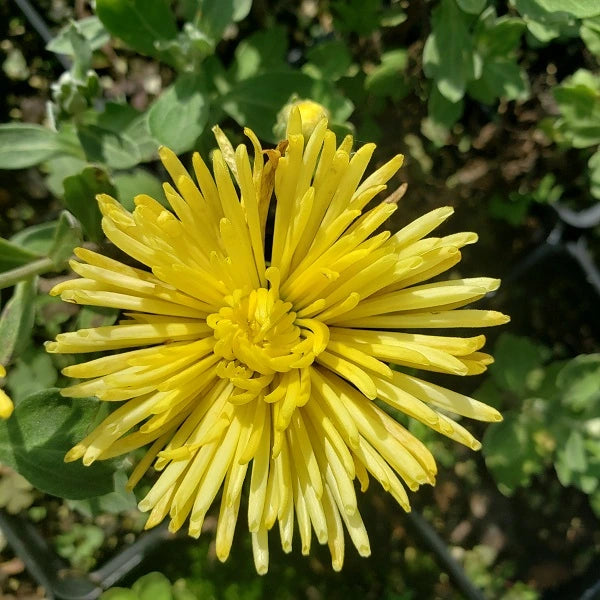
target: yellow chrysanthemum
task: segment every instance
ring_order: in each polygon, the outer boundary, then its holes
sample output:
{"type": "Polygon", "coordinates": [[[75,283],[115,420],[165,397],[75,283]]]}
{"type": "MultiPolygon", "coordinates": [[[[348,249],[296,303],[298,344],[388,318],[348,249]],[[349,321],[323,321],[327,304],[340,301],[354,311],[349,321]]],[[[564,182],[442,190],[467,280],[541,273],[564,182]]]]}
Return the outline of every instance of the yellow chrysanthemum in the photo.
{"type": "Polygon", "coordinates": [[[138,507],[151,512],[146,527],[153,527],[169,515],[172,532],[189,522],[189,535],[199,536],[206,514],[223,486],[216,536],[216,555],[223,561],[229,556],[244,484],[250,470],[247,515],[258,573],[268,569],[267,532],[278,522],[283,549],[289,553],[296,521],[304,554],[309,553],[312,530],[321,544],[329,543],[334,570],[341,569],[344,553],[344,525],[361,556],[370,554],[369,540],[357,506],[355,478],[364,492],[372,475],[408,511],[407,491],[435,481],[436,465],[428,449],[375,403],[376,398],[443,434],[476,450],[481,446],[465,428],[447,416],[447,411],[483,421],[500,421],[499,412],[475,400],[390,368],[386,363],[460,375],[480,374],[493,359],[480,351],[484,336],[464,338],[409,333],[404,330],[501,325],[509,319],[498,312],[458,309],[498,288],[497,279],[479,278],[422,283],[454,266],[461,259],[460,247],[477,241],[475,233],[425,237],[453,213],[448,206],[432,211],[394,234],[374,232],[398,209],[393,197],[364,210],[401,166],[403,157],[397,156],[362,180],[375,146],[367,143],[352,154],[352,137],[346,137],[339,146],[323,118],[305,140],[299,109],[290,112],[286,140],[275,149],[263,151],[253,131],[245,130],[255,150],[252,166],[245,144],[234,149],[221,131],[215,128],[219,149],[213,153],[213,175],[197,153],[192,158],[197,184],[170,149],[162,148],[159,155],[176,186],[163,185],[173,213],[145,194],[136,196],[133,214],[105,194],[98,198],[106,236],[120,249],[150,269],[143,270],[81,248],[71,266],[82,278],[59,283],[52,292],[71,302],[126,310],[118,325],[61,334],[47,346],[50,352],[79,353],[131,349],[65,368],[65,375],[88,380],[62,390],[69,397],[93,396],[119,405],[98,427],[68,453],[66,461],[82,458],[85,465],[152,444],[128,480],[132,488],[152,464],[160,475],[138,507]],[[273,224],[267,226],[271,196],[277,200],[273,224]]]}

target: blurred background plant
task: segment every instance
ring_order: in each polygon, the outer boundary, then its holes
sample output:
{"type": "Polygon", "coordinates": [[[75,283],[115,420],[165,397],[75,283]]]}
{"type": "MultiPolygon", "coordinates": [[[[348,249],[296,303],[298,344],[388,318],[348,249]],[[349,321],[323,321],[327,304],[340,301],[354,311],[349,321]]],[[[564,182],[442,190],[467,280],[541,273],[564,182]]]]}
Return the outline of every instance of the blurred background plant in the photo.
{"type": "MultiPolygon", "coordinates": [[[[164,202],[157,146],[167,144],[187,161],[193,149],[207,155],[213,144],[210,128],[217,123],[237,142],[241,125],[253,128],[265,143],[275,143],[278,113],[291,98],[312,98],[327,108],[334,131],[379,144],[378,162],[400,151],[408,157],[402,176],[410,185],[394,228],[443,203],[457,208],[451,230],[473,229],[482,241],[453,272],[457,276],[484,272],[505,278],[503,289],[486,303],[512,315],[511,333],[494,340],[496,361],[486,376],[462,381],[462,390],[504,411],[505,421],[485,431],[483,455],[472,456],[415,423],[408,424],[433,450],[440,465],[439,485],[414,497],[414,504],[434,526],[473,581],[490,599],[576,598],[596,582],[600,561],[600,339],[598,255],[600,223],[600,4],[595,0],[418,0],[305,0],[295,3],[278,0],[86,0],[38,0],[32,3],[49,29],[35,28],[14,2],[1,3],[0,144],[0,363],[9,367],[6,386],[17,406],[12,420],[0,426],[0,505],[31,520],[75,570],[88,571],[135,539],[143,524],[134,495],[123,490],[128,459],[88,468],[61,464],[64,452],[100,414],[95,401],[70,403],[55,392],[70,357],[46,354],[41,343],[66,329],[114,324],[118,316],[113,310],[68,305],[46,293],[63,276],[75,245],[104,246],[95,194],[110,193],[131,209],[134,196],[145,192],[164,202]]],[[[320,548],[310,560],[275,555],[269,576],[259,580],[248,560],[248,539],[240,532],[237,549],[224,567],[218,563],[208,534],[199,541],[178,540],[142,568],[165,571],[124,582],[134,587],[107,592],[104,599],[276,598],[457,598],[457,591],[406,520],[386,498],[369,489],[365,519],[373,526],[374,556],[367,561],[350,555],[342,575],[333,574],[320,548]]],[[[6,546],[0,552],[0,596],[44,597],[6,546]]]]}

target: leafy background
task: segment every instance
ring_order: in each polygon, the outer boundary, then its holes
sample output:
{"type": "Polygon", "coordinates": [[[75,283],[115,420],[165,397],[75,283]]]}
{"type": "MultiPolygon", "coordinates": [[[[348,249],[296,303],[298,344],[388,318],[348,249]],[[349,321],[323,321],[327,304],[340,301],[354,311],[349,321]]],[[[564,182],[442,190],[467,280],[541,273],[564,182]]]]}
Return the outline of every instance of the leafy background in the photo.
{"type": "MultiPolygon", "coordinates": [[[[64,274],[73,248],[82,243],[106,251],[94,195],[109,192],[130,208],[134,194],[147,193],[162,201],[163,170],[157,161],[157,146],[165,143],[188,159],[192,149],[207,155],[213,144],[210,126],[219,123],[236,142],[242,125],[252,127],[265,142],[275,142],[278,112],[294,95],[316,99],[328,109],[335,132],[380,144],[376,158],[381,164],[397,151],[408,157],[400,178],[410,184],[393,228],[443,203],[457,208],[448,230],[475,230],[481,241],[452,272],[457,276],[482,273],[504,278],[503,289],[484,303],[512,315],[512,325],[489,335],[496,359],[488,375],[467,380],[438,379],[501,409],[505,422],[473,429],[484,438],[483,452],[475,456],[414,423],[408,424],[432,449],[441,467],[438,486],[413,496],[413,505],[432,524],[471,579],[488,597],[519,600],[577,598],[597,581],[600,560],[600,323],[597,310],[600,279],[597,268],[600,214],[600,5],[594,0],[414,0],[302,0],[96,0],[94,8],[87,1],[40,0],[34,4],[51,30],[46,42],[12,3],[1,3],[0,142],[0,363],[9,367],[5,385],[17,404],[13,419],[0,426],[0,506],[31,521],[75,571],[90,571],[136,539],[144,520],[123,484],[132,458],[91,469],[62,464],[62,453],[103,415],[97,401],[65,402],[55,389],[64,383],[59,371],[74,358],[44,353],[43,342],[61,331],[115,323],[115,311],[68,305],[46,294],[64,274]]],[[[230,561],[222,566],[215,558],[210,529],[199,541],[177,539],[144,564],[121,588],[106,592],[105,599],[276,598],[459,598],[459,594],[407,519],[388,497],[370,489],[362,501],[374,551],[371,559],[360,559],[349,549],[343,573],[332,574],[326,552],[318,547],[310,559],[283,556],[274,539],[270,575],[258,579],[251,563],[248,537],[241,526],[230,561]]],[[[0,550],[0,596],[21,598],[44,597],[8,547],[0,550]]]]}

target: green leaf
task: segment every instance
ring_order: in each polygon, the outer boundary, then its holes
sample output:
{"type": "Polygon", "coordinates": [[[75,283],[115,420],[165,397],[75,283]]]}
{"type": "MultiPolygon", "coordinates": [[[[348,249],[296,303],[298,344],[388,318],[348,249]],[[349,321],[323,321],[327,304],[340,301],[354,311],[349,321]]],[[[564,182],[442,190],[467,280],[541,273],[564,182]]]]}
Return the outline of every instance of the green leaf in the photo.
{"type": "MultiPolygon", "coordinates": [[[[147,113],[142,113],[127,104],[108,102],[105,106],[104,111],[97,115],[96,125],[104,129],[125,137],[136,145],[139,156],[138,162],[145,162],[156,159],[159,142],[154,139],[151,135],[148,126],[148,117],[147,113]]],[[[121,164],[114,164],[114,168],[129,168],[121,164]]]]}
{"type": "Polygon", "coordinates": [[[116,196],[120,202],[127,210],[132,211],[134,208],[133,198],[140,194],[147,194],[165,206],[168,206],[161,183],[159,179],[146,170],[138,168],[130,172],[117,174],[113,178],[113,182],[116,189],[116,196]]]}
{"type": "Polygon", "coordinates": [[[468,13],[473,14],[477,14],[481,13],[487,4],[487,0],[457,0],[457,3],[461,10],[468,13]]]}
{"type": "Polygon", "coordinates": [[[588,462],[583,437],[580,432],[576,430],[572,430],[564,445],[558,450],[555,462],[555,467],[559,480],[563,486],[568,486],[580,479],[578,475],[585,473],[588,467],[588,462]]]}
{"type": "Polygon", "coordinates": [[[49,159],[44,165],[47,176],[45,182],[51,193],[55,196],[63,198],[64,194],[63,182],[65,178],[80,173],[88,164],[85,159],[78,158],[71,156],[59,156],[49,159]]]}
{"type": "MultiPolygon", "coordinates": [[[[57,380],[58,374],[50,356],[44,349],[37,348],[33,346],[29,346],[18,358],[8,372],[7,379],[7,386],[9,387],[13,401],[17,404],[30,395],[41,391],[55,385],[57,380]]],[[[29,335],[24,339],[29,341],[29,335]]]]}
{"type": "Polygon", "coordinates": [[[199,28],[207,34],[212,39],[214,43],[220,41],[224,31],[229,24],[233,22],[237,22],[245,18],[248,14],[251,8],[252,0],[200,0],[200,19],[198,22],[199,28]]]}
{"type": "Polygon", "coordinates": [[[151,135],[148,123],[148,114],[144,113],[138,118],[126,129],[124,133],[137,144],[140,155],[140,162],[149,162],[158,159],[158,150],[160,143],[151,135]]]}
{"type": "Polygon", "coordinates": [[[483,442],[483,448],[486,464],[497,483],[500,491],[504,494],[509,496],[519,487],[529,485],[532,476],[542,471],[545,466],[536,452],[534,438],[538,425],[529,417],[516,413],[505,413],[503,422],[489,426],[486,431],[483,442]]]}
{"type": "MultiPolygon", "coordinates": [[[[91,50],[97,50],[110,41],[110,36],[97,16],[91,16],[75,22],[76,28],[88,42],[91,50]]],[[[47,44],[46,49],[52,52],[74,56],[74,50],[69,38],[68,31],[71,25],[69,24],[61,29],[53,39],[47,44]]]]}
{"type": "Polygon", "coordinates": [[[269,72],[252,77],[239,82],[226,94],[222,97],[220,103],[223,110],[241,125],[251,127],[263,141],[275,143],[279,140],[273,133],[273,128],[276,123],[278,114],[282,107],[294,98],[315,100],[329,110],[332,122],[341,123],[348,118],[355,106],[327,81],[313,79],[307,75],[297,71],[285,70],[278,72],[269,72]]]}
{"type": "Polygon", "coordinates": [[[30,167],[39,164],[52,157],[64,153],[64,148],[61,144],[57,133],[39,125],[22,123],[5,123],[0,125],[0,169],[18,169],[30,167]]]}
{"type": "Polygon", "coordinates": [[[516,53],[522,36],[526,29],[525,23],[521,18],[507,17],[496,18],[494,13],[484,18],[483,14],[476,30],[475,39],[475,44],[478,52],[484,57],[492,57],[507,58],[507,55],[516,53]]]}
{"type": "Polygon", "coordinates": [[[20,231],[13,235],[10,241],[36,254],[37,257],[47,255],[52,244],[57,221],[52,221],[28,227],[20,231]]]}
{"type": "Polygon", "coordinates": [[[367,36],[379,27],[380,21],[383,16],[382,11],[381,0],[335,0],[330,3],[331,9],[333,13],[336,29],[342,32],[349,33],[355,33],[362,36],[367,36]]]}
{"type": "Polygon", "coordinates": [[[59,555],[67,559],[73,568],[80,571],[90,571],[96,563],[95,556],[102,546],[105,538],[105,531],[97,525],[91,524],[74,523],[65,531],[57,535],[54,539],[54,544],[59,555]]]}
{"type": "Polygon", "coordinates": [[[178,154],[192,149],[195,142],[205,128],[209,113],[209,102],[206,96],[203,75],[192,74],[186,74],[179,77],[175,84],[166,89],[150,108],[148,114],[148,123],[150,132],[160,143],[165,145],[178,154]]]}
{"type": "Polygon", "coordinates": [[[324,79],[330,81],[335,81],[346,74],[352,63],[352,58],[346,44],[340,40],[329,40],[316,45],[307,52],[307,58],[309,62],[302,67],[302,70],[314,78],[324,79]]]}
{"type": "Polygon", "coordinates": [[[404,11],[399,5],[400,4],[395,3],[388,7],[383,10],[380,21],[380,25],[383,27],[395,27],[401,24],[406,21],[408,17],[404,11]]]}
{"type": "Polygon", "coordinates": [[[281,26],[275,26],[266,30],[257,32],[243,39],[238,45],[235,52],[235,60],[232,68],[234,79],[241,80],[269,70],[280,70],[286,67],[285,57],[287,49],[287,31],[281,26]]]}
{"type": "Polygon", "coordinates": [[[495,408],[501,412],[505,410],[506,406],[506,395],[505,391],[500,389],[492,377],[487,377],[474,393],[474,396],[477,400],[495,408]]]}
{"type": "Polygon", "coordinates": [[[109,130],[93,125],[80,125],[78,128],[78,136],[86,156],[89,161],[102,163],[114,168],[125,169],[130,168],[136,165],[141,161],[141,157],[139,149],[137,145],[130,137],[125,134],[119,134],[109,130]]]}
{"type": "Polygon", "coordinates": [[[107,102],[103,111],[96,116],[95,124],[104,129],[117,133],[122,132],[132,125],[133,122],[143,114],[128,104],[124,104],[115,102],[107,102]]]}
{"type": "Polygon", "coordinates": [[[489,366],[489,371],[496,383],[503,389],[521,395],[527,390],[529,377],[534,370],[542,366],[547,354],[547,350],[526,338],[504,333],[500,336],[494,348],[494,364],[489,366]]]}
{"type": "Polygon", "coordinates": [[[580,29],[580,36],[583,41],[590,52],[596,56],[596,58],[600,58],[600,17],[595,17],[595,18],[583,20],[580,29]]]}
{"type": "Polygon", "coordinates": [[[522,225],[528,213],[531,204],[533,200],[530,194],[520,194],[512,191],[507,197],[501,194],[495,194],[491,199],[488,208],[490,215],[495,218],[501,219],[514,226],[522,225]]]}
{"type": "Polygon", "coordinates": [[[561,36],[572,37],[578,35],[578,27],[576,22],[572,16],[565,12],[557,12],[553,13],[546,10],[543,7],[537,0],[511,0],[511,2],[523,18],[530,33],[540,42],[547,43],[556,38],[561,36]]]}
{"type": "Polygon", "coordinates": [[[347,98],[335,87],[327,81],[318,79],[312,81],[311,88],[307,97],[310,98],[324,106],[329,111],[330,117],[330,127],[335,130],[337,128],[336,134],[340,136],[341,130],[345,131],[344,136],[348,133],[345,122],[354,111],[354,104],[347,98]]]}
{"type": "Polygon", "coordinates": [[[588,172],[590,180],[590,191],[591,195],[595,198],[600,199],[600,149],[591,156],[588,162],[588,172]]]}
{"type": "Polygon", "coordinates": [[[434,80],[441,94],[452,102],[458,102],[463,97],[468,82],[477,77],[478,65],[479,58],[475,52],[469,28],[469,17],[459,10],[454,0],[443,0],[432,12],[432,31],[426,41],[423,53],[423,65],[426,76],[434,80]]]}
{"type": "Polygon", "coordinates": [[[58,271],[63,269],[71,256],[74,248],[82,244],[82,237],[80,224],[69,212],[63,211],[60,216],[55,229],[52,245],[48,252],[48,256],[52,261],[58,271]]]}
{"type": "Polygon", "coordinates": [[[236,84],[229,93],[221,98],[221,108],[241,125],[249,126],[262,139],[269,142],[276,142],[273,133],[273,127],[276,122],[278,112],[291,98],[295,94],[301,98],[309,98],[313,80],[308,76],[300,72],[287,70],[279,72],[269,72],[246,79],[236,84]]]}
{"type": "Polygon", "coordinates": [[[171,58],[168,53],[159,51],[156,46],[157,42],[170,40],[176,37],[177,31],[175,20],[167,0],[96,0],[96,13],[108,31],[113,35],[121,39],[133,49],[141,53],[159,58],[170,64],[171,58]]]}
{"type": "Polygon", "coordinates": [[[141,600],[172,600],[171,584],[167,578],[162,574],[158,572],[152,572],[139,578],[133,585],[131,589],[137,596],[141,600]]]}
{"type": "Polygon", "coordinates": [[[232,18],[234,22],[238,22],[242,20],[247,17],[251,9],[252,5],[252,0],[233,0],[233,4],[234,8],[232,18]]]}
{"type": "Polygon", "coordinates": [[[79,499],[103,495],[112,491],[114,463],[103,461],[86,467],[79,461],[64,464],[64,456],[68,450],[85,437],[102,411],[100,401],[93,399],[68,399],[61,396],[58,389],[49,389],[30,396],[17,405],[13,414],[7,422],[0,422],[0,461],[12,467],[37,488],[49,494],[65,498],[79,499]]]}
{"type": "Polygon", "coordinates": [[[29,249],[21,247],[20,245],[0,237],[0,273],[26,264],[40,257],[40,254],[29,249]]]}
{"type": "Polygon", "coordinates": [[[451,102],[440,93],[437,87],[433,87],[430,94],[428,102],[428,115],[433,122],[444,127],[444,128],[449,129],[459,120],[462,115],[464,106],[463,101],[455,102],[451,102]]]}
{"type": "Polygon", "coordinates": [[[365,82],[365,89],[376,96],[389,97],[397,101],[407,95],[410,89],[404,74],[408,64],[408,54],[406,50],[402,49],[392,50],[381,55],[381,64],[375,67],[367,76],[365,82]]]}
{"type": "Polygon", "coordinates": [[[596,517],[600,519],[600,489],[599,489],[589,498],[590,504],[590,505],[596,516],[596,517]]]}
{"type": "Polygon", "coordinates": [[[116,196],[116,189],[110,180],[108,174],[102,168],[90,166],[85,168],[81,173],[65,178],[64,183],[64,200],[67,207],[75,216],[80,221],[87,238],[96,242],[101,241],[104,237],[101,225],[101,216],[96,199],[97,194],[105,193],[112,196],[116,196]]]}
{"type": "Polygon", "coordinates": [[[571,360],[562,368],[557,377],[556,384],[560,391],[562,398],[562,402],[576,412],[587,410],[588,413],[593,413],[599,408],[598,403],[600,399],[600,354],[580,355],[571,360]]]}
{"type": "Polygon", "coordinates": [[[16,283],[14,294],[4,307],[0,316],[0,352],[0,364],[7,365],[13,356],[18,356],[29,343],[34,323],[35,313],[35,300],[37,277],[16,283]]]}
{"type": "Polygon", "coordinates": [[[127,475],[124,471],[118,471],[114,472],[114,491],[102,496],[79,500],[73,500],[69,502],[69,506],[84,515],[90,518],[104,514],[117,514],[131,511],[136,509],[137,501],[134,493],[126,489],[127,475]]]}
{"type": "Polygon", "coordinates": [[[545,10],[549,12],[566,12],[577,18],[586,18],[593,17],[600,14],[600,3],[596,0],[536,0],[537,3],[545,10]]]}
{"type": "Polygon", "coordinates": [[[468,88],[469,94],[477,100],[485,104],[492,104],[499,98],[507,100],[526,100],[529,96],[529,83],[525,71],[519,67],[515,60],[497,58],[484,62],[480,78],[469,83],[468,88]]]}
{"type": "Polygon", "coordinates": [[[562,118],[557,126],[571,144],[577,148],[583,148],[600,143],[600,77],[584,69],[580,69],[573,75],[562,82],[560,86],[554,88],[553,92],[560,109],[562,118]]]}

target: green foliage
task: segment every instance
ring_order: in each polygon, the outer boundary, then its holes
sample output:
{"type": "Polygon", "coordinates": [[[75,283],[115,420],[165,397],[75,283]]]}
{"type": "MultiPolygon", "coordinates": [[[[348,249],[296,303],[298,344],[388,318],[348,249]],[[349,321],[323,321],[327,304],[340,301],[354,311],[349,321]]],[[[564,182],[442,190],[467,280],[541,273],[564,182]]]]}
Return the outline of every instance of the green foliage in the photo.
{"type": "Polygon", "coordinates": [[[212,41],[214,46],[220,40],[227,26],[231,23],[243,20],[248,14],[252,4],[252,0],[201,0],[199,3],[198,13],[200,28],[212,41]]]}
{"type": "Polygon", "coordinates": [[[303,67],[303,71],[316,79],[322,79],[332,81],[336,81],[345,75],[348,71],[352,63],[352,58],[345,43],[340,40],[329,40],[316,45],[307,52],[308,63],[303,67]]]}
{"type": "Polygon", "coordinates": [[[551,134],[559,144],[581,149],[593,148],[596,152],[588,156],[587,169],[587,176],[589,183],[589,193],[594,198],[600,198],[600,152],[597,147],[600,142],[600,76],[588,70],[580,69],[564,80],[552,90],[560,111],[560,117],[551,124],[551,134]]]}
{"type": "Polygon", "coordinates": [[[198,597],[190,591],[183,580],[179,581],[172,585],[168,579],[162,574],[158,572],[151,572],[141,577],[134,583],[130,589],[119,587],[112,588],[101,595],[99,600],[193,600],[198,597]]]}
{"type": "Polygon", "coordinates": [[[424,133],[439,145],[446,141],[449,129],[461,118],[463,110],[463,99],[466,94],[483,104],[493,104],[500,99],[507,100],[526,100],[529,95],[529,83],[526,72],[518,63],[520,41],[525,28],[524,20],[516,17],[498,16],[494,7],[484,9],[486,2],[470,1],[443,0],[432,12],[431,33],[426,41],[423,53],[423,67],[425,75],[432,80],[434,85],[430,93],[428,103],[428,118],[424,124],[424,133]]]}
{"type": "Polygon", "coordinates": [[[555,126],[557,130],[569,144],[576,148],[585,148],[600,143],[600,77],[587,70],[580,69],[574,74],[563,81],[560,86],[554,88],[554,95],[561,113],[561,117],[557,122],[555,126]]]}
{"type": "Polygon", "coordinates": [[[26,264],[40,257],[39,254],[11,241],[0,238],[0,272],[15,268],[26,264]]]}
{"type": "Polygon", "coordinates": [[[56,271],[62,270],[71,256],[74,248],[82,243],[82,235],[81,228],[78,221],[67,211],[63,211],[60,216],[56,224],[53,234],[52,242],[48,250],[48,257],[51,260],[56,271]]]}
{"type": "Polygon", "coordinates": [[[517,488],[531,485],[533,475],[543,474],[552,464],[563,486],[573,485],[590,496],[592,507],[597,507],[600,493],[600,445],[598,441],[600,405],[600,354],[582,355],[569,361],[547,362],[548,351],[527,339],[504,334],[499,339],[495,349],[496,362],[490,370],[491,379],[479,389],[477,398],[504,410],[504,422],[490,426],[486,432],[483,447],[487,464],[503,494],[511,495],[517,488]]]}
{"type": "Polygon", "coordinates": [[[315,80],[303,73],[287,69],[280,72],[271,71],[242,80],[227,94],[223,96],[221,108],[241,125],[245,124],[256,132],[258,136],[269,142],[277,141],[273,129],[279,110],[295,95],[301,98],[311,98],[323,104],[332,112],[332,122],[344,122],[353,110],[352,103],[344,98],[325,81],[315,80]]]}
{"type": "Polygon", "coordinates": [[[332,9],[337,27],[342,31],[348,33],[356,33],[360,35],[368,35],[372,32],[379,26],[380,20],[381,2],[378,0],[335,0],[332,3],[332,9]]]}
{"type": "Polygon", "coordinates": [[[407,95],[410,89],[404,75],[408,64],[408,53],[403,48],[382,53],[381,63],[368,73],[365,80],[365,90],[377,96],[384,97],[388,97],[396,101],[400,100],[407,95]]]}
{"type": "Polygon", "coordinates": [[[31,278],[19,282],[15,287],[14,294],[3,309],[0,315],[0,338],[3,342],[0,346],[0,364],[4,365],[8,363],[13,356],[18,356],[29,341],[34,322],[34,302],[36,282],[36,278],[31,278]]]}
{"type": "Polygon", "coordinates": [[[584,42],[590,52],[598,59],[600,58],[600,16],[588,19],[584,19],[581,24],[579,32],[581,38],[584,42]]]}
{"type": "Polygon", "coordinates": [[[142,159],[138,146],[134,140],[125,133],[120,133],[92,124],[83,124],[77,127],[77,135],[82,148],[88,161],[101,163],[113,168],[127,169],[136,166],[142,159]]]}
{"type": "Polygon", "coordinates": [[[80,462],[64,463],[64,457],[67,451],[84,437],[105,410],[96,399],[84,399],[74,402],[61,396],[57,389],[50,389],[30,395],[19,403],[10,419],[0,423],[0,461],[16,470],[37,488],[50,494],[73,499],[89,498],[109,493],[113,488],[113,473],[115,465],[106,461],[87,467],[80,462]]]}
{"type": "Polygon", "coordinates": [[[165,90],[158,100],[153,104],[148,113],[148,124],[151,135],[159,142],[167,146],[177,153],[182,153],[193,148],[196,140],[202,133],[208,120],[209,110],[206,95],[206,88],[203,75],[188,75],[184,74],[179,77],[175,84],[165,90]]]}
{"type": "Polygon", "coordinates": [[[101,226],[101,215],[96,200],[96,196],[103,193],[116,196],[116,189],[110,180],[107,172],[98,167],[89,166],[85,168],[78,174],[66,177],[63,181],[65,206],[78,218],[88,239],[99,243],[104,237],[101,226]]]}
{"type": "Polygon", "coordinates": [[[21,244],[16,243],[15,240],[9,241],[0,238],[0,289],[11,286],[39,274],[51,271],[60,271],[64,269],[74,247],[81,243],[81,227],[75,218],[67,212],[63,211],[58,221],[46,224],[42,227],[33,227],[35,231],[29,239],[25,230],[18,237],[21,244]],[[42,249],[43,254],[32,249],[42,249]],[[22,244],[29,244],[31,248],[26,245],[22,244]]]}
{"type": "Polygon", "coordinates": [[[498,195],[493,196],[489,205],[489,209],[490,215],[496,218],[504,220],[514,226],[518,226],[523,224],[531,206],[536,203],[541,204],[551,204],[559,200],[563,193],[563,187],[556,184],[556,180],[555,176],[551,174],[547,174],[542,179],[536,188],[531,192],[524,192],[514,191],[509,193],[508,198],[498,195]]]}
{"type": "Polygon", "coordinates": [[[158,50],[158,43],[171,40],[177,35],[177,30],[174,17],[166,0],[96,0],[96,14],[107,30],[113,35],[121,39],[130,47],[140,53],[155,57],[170,63],[172,59],[168,52],[158,50]]]}
{"type": "Polygon", "coordinates": [[[475,15],[480,14],[487,4],[487,0],[457,0],[457,3],[460,9],[466,13],[475,14],[475,15]]]}
{"type": "Polygon", "coordinates": [[[600,5],[594,0],[536,0],[538,5],[550,13],[557,12],[566,12],[577,18],[593,17],[600,14],[600,5]]]}
{"type": "Polygon", "coordinates": [[[588,162],[588,171],[590,178],[590,191],[591,195],[595,198],[600,199],[600,150],[597,150],[590,158],[588,162]]]}
{"type": "Polygon", "coordinates": [[[134,210],[134,205],[133,199],[136,195],[143,194],[147,194],[166,206],[166,200],[160,180],[149,172],[143,169],[139,168],[128,172],[120,172],[113,177],[112,183],[116,189],[116,196],[123,206],[128,210],[134,210]]]}
{"type": "Polygon", "coordinates": [[[65,149],[57,133],[47,128],[38,125],[22,123],[6,123],[0,125],[0,169],[19,169],[34,166],[50,158],[64,153],[65,149]]]}
{"type": "Polygon", "coordinates": [[[57,536],[54,541],[56,549],[58,554],[69,561],[73,568],[86,571],[91,569],[95,564],[94,554],[102,545],[104,541],[104,531],[96,525],[75,523],[70,530],[57,536]]]}
{"type": "Polygon", "coordinates": [[[286,68],[285,56],[287,51],[287,38],[285,29],[279,25],[264,31],[258,31],[241,40],[235,51],[235,59],[231,68],[233,79],[239,81],[270,70],[281,70],[286,68]]]}
{"type": "Polygon", "coordinates": [[[137,501],[133,492],[126,489],[127,476],[122,470],[116,470],[113,476],[114,490],[106,494],[100,496],[89,498],[69,501],[69,506],[85,516],[92,518],[104,514],[118,514],[126,512],[135,511],[137,506],[137,501]]]}
{"type": "Polygon", "coordinates": [[[423,66],[425,75],[434,80],[436,86],[441,95],[451,102],[458,102],[464,95],[468,82],[479,77],[481,73],[481,59],[475,52],[472,37],[469,30],[471,18],[460,10],[454,0],[442,0],[438,6],[432,11],[432,32],[426,42],[423,53],[423,66]]]}
{"type": "MultiPolygon", "coordinates": [[[[57,370],[50,356],[42,349],[31,344],[26,350],[13,355],[13,363],[8,373],[7,380],[7,386],[10,390],[12,399],[17,404],[32,394],[40,392],[55,385],[58,377],[57,370]]],[[[29,336],[23,339],[29,341],[29,336]]]]}
{"type": "Polygon", "coordinates": [[[499,98],[510,100],[525,100],[529,95],[529,84],[526,73],[517,63],[517,51],[525,26],[521,19],[506,17],[497,18],[494,9],[489,9],[480,18],[474,32],[474,44],[482,61],[481,76],[469,83],[468,89],[469,95],[485,104],[492,104],[499,98]]]}
{"type": "Polygon", "coordinates": [[[523,19],[526,24],[530,37],[530,42],[533,45],[545,44],[559,38],[577,36],[577,22],[575,18],[567,12],[562,11],[554,12],[548,10],[537,0],[510,0],[523,19]]]}
{"type": "Polygon", "coordinates": [[[92,16],[70,23],[61,29],[51,41],[47,44],[46,49],[56,53],[65,54],[71,56],[75,56],[77,50],[73,46],[70,33],[73,25],[88,43],[91,50],[97,50],[110,41],[110,36],[97,16],[92,16]]]}

